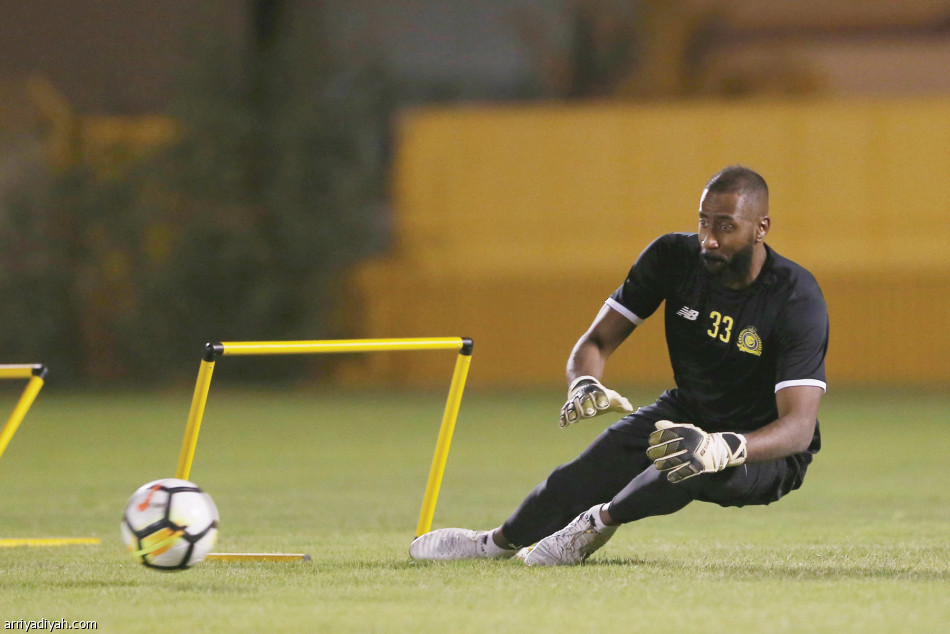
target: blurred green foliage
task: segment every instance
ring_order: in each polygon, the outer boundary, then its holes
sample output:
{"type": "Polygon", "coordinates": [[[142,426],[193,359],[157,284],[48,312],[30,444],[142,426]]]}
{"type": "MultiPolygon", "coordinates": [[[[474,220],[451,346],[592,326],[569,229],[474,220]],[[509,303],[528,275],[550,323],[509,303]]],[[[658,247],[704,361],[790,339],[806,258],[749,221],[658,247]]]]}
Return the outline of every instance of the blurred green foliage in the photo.
{"type": "MultiPolygon", "coordinates": [[[[378,68],[328,58],[318,38],[302,30],[288,30],[264,45],[254,40],[237,56],[212,38],[196,46],[169,111],[182,127],[178,142],[106,169],[82,160],[59,172],[33,162],[0,187],[0,363],[43,362],[51,366],[51,378],[62,380],[172,380],[194,375],[204,342],[226,340],[322,339],[349,335],[339,316],[340,282],[353,262],[378,250],[385,240],[384,177],[391,102],[386,74],[378,68]]],[[[321,370],[320,360],[262,361],[237,365],[236,373],[255,378],[280,377],[321,370]]]]}

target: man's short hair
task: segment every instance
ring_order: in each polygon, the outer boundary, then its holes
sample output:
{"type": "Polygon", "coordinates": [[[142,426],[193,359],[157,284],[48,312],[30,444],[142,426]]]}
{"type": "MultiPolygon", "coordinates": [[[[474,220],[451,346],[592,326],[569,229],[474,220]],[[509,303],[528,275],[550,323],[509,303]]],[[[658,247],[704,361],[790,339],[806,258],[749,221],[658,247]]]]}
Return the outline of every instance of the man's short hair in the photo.
{"type": "Polygon", "coordinates": [[[755,194],[768,198],[768,186],[763,177],[751,169],[741,165],[732,165],[721,170],[712,177],[706,185],[705,189],[711,192],[720,193],[730,193],[742,195],[755,194]]]}

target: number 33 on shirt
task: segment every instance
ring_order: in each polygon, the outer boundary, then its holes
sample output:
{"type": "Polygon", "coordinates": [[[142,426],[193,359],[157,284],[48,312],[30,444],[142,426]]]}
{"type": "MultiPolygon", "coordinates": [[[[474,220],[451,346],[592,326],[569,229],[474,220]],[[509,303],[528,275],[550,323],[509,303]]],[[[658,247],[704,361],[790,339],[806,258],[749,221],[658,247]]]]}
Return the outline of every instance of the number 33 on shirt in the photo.
{"type": "Polygon", "coordinates": [[[726,343],[730,342],[732,328],[734,321],[732,317],[723,315],[717,311],[713,311],[709,314],[712,321],[712,327],[706,332],[710,337],[717,338],[726,343]]]}

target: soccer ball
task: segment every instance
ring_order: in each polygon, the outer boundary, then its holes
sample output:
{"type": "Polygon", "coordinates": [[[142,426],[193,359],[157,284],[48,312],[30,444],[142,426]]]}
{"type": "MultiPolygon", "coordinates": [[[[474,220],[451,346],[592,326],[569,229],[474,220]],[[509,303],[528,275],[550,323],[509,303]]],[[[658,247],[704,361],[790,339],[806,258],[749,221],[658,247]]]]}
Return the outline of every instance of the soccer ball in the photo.
{"type": "Polygon", "coordinates": [[[150,482],[137,489],[128,501],[121,524],[121,530],[124,542],[135,560],[150,568],[169,570],[182,570],[201,562],[216,542],[219,517],[216,507],[210,496],[192,482],[173,478],[167,478],[150,482]]]}

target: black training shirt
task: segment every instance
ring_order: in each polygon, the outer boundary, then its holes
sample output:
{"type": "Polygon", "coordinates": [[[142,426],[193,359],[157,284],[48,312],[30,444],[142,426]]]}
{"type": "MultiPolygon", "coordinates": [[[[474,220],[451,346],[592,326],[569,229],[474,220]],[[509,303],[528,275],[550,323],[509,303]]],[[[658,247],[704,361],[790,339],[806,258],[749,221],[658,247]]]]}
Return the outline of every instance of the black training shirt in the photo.
{"type": "MultiPolygon", "coordinates": [[[[701,261],[698,234],[675,233],[659,237],[640,255],[622,286],[609,297],[606,304],[637,325],[650,316],[665,301],[665,323],[667,344],[676,384],[675,395],[698,419],[690,421],[709,431],[753,431],[777,419],[775,392],[788,386],[809,385],[826,389],[824,362],[828,341],[829,322],[825,302],[817,282],[808,271],[767,247],[767,260],[754,283],[738,291],[723,286],[701,261]]],[[[819,442],[817,428],[812,450],[816,450],[819,442]]]]}

